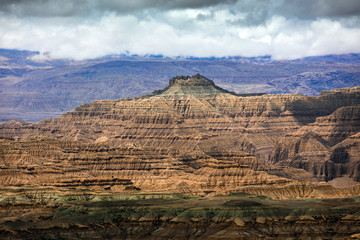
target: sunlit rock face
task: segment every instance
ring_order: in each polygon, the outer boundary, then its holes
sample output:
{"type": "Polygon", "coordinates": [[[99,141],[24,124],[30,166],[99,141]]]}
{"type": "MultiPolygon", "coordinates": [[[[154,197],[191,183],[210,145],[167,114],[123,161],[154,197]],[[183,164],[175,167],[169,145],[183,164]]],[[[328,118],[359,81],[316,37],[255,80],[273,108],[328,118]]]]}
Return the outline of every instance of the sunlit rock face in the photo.
{"type": "Polygon", "coordinates": [[[84,104],[59,118],[45,120],[35,124],[13,121],[0,125],[0,134],[3,138],[2,149],[7,168],[1,172],[6,175],[9,184],[16,184],[16,179],[22,179],[20,184],[34,184],[38,182],[59,186],[72,185],[88,185],[94,187],[114,186],[120,191],[127,189],[140,189],[144,191],[176,191],[199,194],[206,192],[227,192],[241,189],[248,186],[285,186],[303,181],[326,181],[347,175],[358,181],[357,171],[353,170],[359,160],[358,147],[360,87],[322,92],[318,97],[309,97],[294,94],[272,95],[237,95],[216,86],[214,82],[198,74],[193,76],[178,76],[169,80],[169,86],[152,94],[129,99],[107,100],[95,101],[90,104],[84,104]],[[29,175],[26,169],[32,165],[36,169],[45,161],[49,161],[49,170],[43,164],[39,170],[29,175]],[[41,136],[42,141],[36,140],[36,136],[41,136]],[[63,173],[59,178],[57,170],[63,173]],[[15,178],[14,171],[20,176],[15,178]],[[27,166],[23,170],[20,166],[27,166]]]}

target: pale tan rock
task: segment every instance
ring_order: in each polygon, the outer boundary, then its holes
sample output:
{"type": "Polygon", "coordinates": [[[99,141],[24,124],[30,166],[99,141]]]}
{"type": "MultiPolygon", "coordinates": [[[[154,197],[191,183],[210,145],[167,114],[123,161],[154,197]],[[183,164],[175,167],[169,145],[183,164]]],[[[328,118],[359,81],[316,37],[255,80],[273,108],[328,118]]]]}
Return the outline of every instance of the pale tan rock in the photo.
{"type": "Polygon", "coordinates": [[[266,218],[264,217],[257,217],[255,221],[258,223],[263,224],[265,224],[266,220],[266,218]]]}
{"type": "Polygon", "coordinates": [[[237,218],[235,218],[233,222],[238,226],[243,227],[244,227],[246,223],[245,222],[244,220],[237,218]]]}

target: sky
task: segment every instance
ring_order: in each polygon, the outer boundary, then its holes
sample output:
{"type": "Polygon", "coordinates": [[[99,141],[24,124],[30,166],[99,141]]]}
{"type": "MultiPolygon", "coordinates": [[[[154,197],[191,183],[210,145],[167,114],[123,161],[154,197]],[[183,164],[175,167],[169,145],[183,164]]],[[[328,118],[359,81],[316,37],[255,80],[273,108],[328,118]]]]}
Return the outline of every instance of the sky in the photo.
{"type": "Polygon", "coordinates": [[[274,59],[294,59],[309,56],[360,52],[360,0],[163,0],[0,0],[0,48],[39,51],[37,58],[66,58],[81,60],[116,54],[141,55],[161,55],[169,57],[225,57],[238,56],[249,57],[270,55],[274,59]]]}

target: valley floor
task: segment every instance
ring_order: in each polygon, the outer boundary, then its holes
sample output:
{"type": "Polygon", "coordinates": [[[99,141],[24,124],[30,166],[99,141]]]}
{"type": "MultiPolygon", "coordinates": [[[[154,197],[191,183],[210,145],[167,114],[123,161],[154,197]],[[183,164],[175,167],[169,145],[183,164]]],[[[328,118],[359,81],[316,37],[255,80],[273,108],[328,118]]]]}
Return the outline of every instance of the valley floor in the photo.
{"type": "Polygon", "coordinates": [[[240,193],[233,193],[229,195],[203,196],[193,196],[171,193],[165,193],[143,194],[135,193],[120,194],[91,192],[85,189],[79,190],[64,189],[60,191],[49,188],[3,187],[0,190],[0,239],[7,239],[359,239],[360,233],[360,198],[302,199],[274,200],[263,196],[240,193]]]}

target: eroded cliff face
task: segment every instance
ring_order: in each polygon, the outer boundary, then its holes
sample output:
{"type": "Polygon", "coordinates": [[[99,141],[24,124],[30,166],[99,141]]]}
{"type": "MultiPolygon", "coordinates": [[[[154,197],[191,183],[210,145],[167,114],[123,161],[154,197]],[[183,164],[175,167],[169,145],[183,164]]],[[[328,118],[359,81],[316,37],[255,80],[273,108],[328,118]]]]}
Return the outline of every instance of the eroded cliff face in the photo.
{"type": "Polygon", "coordinates": [[[33,184],[38,181],[42,184],[76,184],[83,184],[84,179],[103,179],[104,185],[119,185],[122,190],[126,188],[126,184],[144,190],[166,191],[176,191],[201,194],[212,191],[223,192],[239,189],[244,186],[265,185],[283,186],[301,181],[312,181],[329,180],[347,174],[357,182],[359,178],[356,168],[359,160],[358,149],[360,87],[323,92],[318,97],[307,97],[300,95],[279,95],[239,96],[217,87],[213,82],[200,75],[192,76],[179,76],[170,80],[167,88],[151,95],[130,99],[96,101],[90,104],[84,104],[59,118],[45,120],[35,124],[13,121],[0,125],[0,134],[4,139],[2,144],[4,164],[8,162],[17,169],[25,162],[41,166],[36,173],[30,174],[23,170],[10,170],[4,167],[1,173],[9,177],[3,179],[3,184],[13,184],[21,178],[22,184],[33,184]],[[33,136],[43,136],[43,147],[33,136]],[[49,161],[50,170],[41,165],[43,161],[49,161]],[[66,143],[70,144],[69,153],[63,145],[66,143]],[[14,150],[14,146],[20,146],[18,150],[14,150]],[[34,153],[35,149],[43,154],[34,153]]]}
{"type": "Polygon", "coordinates": [[[360,157],[359,153],[360,147],[360,104],[355,106],[341,107],[331,114],[324,117],[318,117],[314,123],[305,126],[294,132],[290,132],[278,142],[273,154],[271,160],[281,165],[285,165],[303,169],[326,181],[345,177],[349,177],[358,182],[360,179],[360,157]]]}
{"type": "Polygon", "coordinates": [[[26,140],[1,140],[1,146],[2,164],[0,185],[9,186],[35,185],[74,188],[84,187],[94,190],[108,190],[114,192],[140,191],[145,192],[175,192],[179,193],[205,195],[212,192],[228,193],[249,185],[283,184],[293,182],[292,180],[267,173],[267,167],[259,160],[243,152],[226,152],[214,150],[206,153],[183,154],[176,150],[168,150],[151,147],[111,147],[105,144],[89,144],[65,140],[56,140],[38,137],[26,140]]]}

